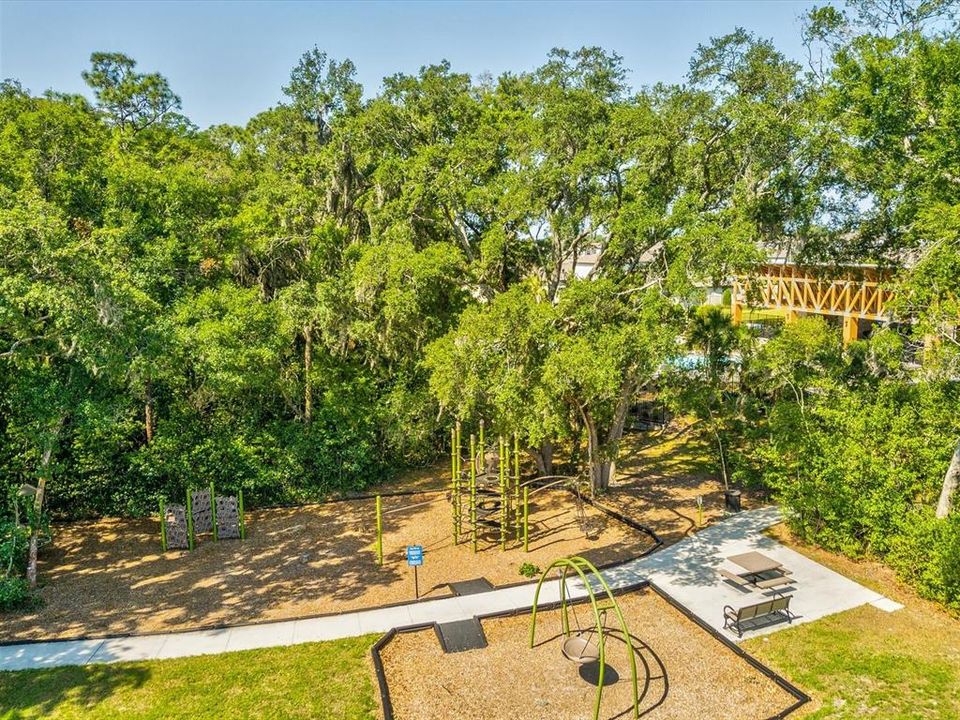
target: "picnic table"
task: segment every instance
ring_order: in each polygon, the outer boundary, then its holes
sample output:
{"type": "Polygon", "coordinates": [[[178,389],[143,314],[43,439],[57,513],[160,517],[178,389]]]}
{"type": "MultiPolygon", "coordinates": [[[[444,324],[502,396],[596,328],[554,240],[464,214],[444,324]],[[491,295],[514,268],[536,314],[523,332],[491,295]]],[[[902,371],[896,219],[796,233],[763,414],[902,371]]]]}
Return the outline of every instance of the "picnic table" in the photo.
{"type": "Polygon", "coordinates": [[[753,551],[745,553],[731,556],[726,559],[741,567],[745,570],[747,575],[755,576],[775,570],[778,570],[783,567],[781,563],[759,552],[753,551]]]}
{"type": "Polygon", "coordinates": [[[787,577],[790,573],[781,563],[759,552],[752,551],[745,553],[731,556],[727,558],[728,561],[742,568],[745,572],[736,575],[721,569],[721,575],[738,585],[750,585],[762,589],[769,589],[793,583],[792,579],[787,577]]]}

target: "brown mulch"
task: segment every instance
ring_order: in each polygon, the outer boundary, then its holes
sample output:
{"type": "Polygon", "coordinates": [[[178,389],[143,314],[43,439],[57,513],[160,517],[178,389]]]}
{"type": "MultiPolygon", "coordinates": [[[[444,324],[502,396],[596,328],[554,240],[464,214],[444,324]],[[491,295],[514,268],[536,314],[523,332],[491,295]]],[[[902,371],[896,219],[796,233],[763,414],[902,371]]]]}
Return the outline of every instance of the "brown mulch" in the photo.
{"type": "Polygon", "coordinates": [[[384,567],[376,565],[374,500],[360,499],[286,509],[248,512],[246,541],[202,541],[194,551],[160,551],[157,519],[124,520],[112,519],[56,527],[54,543],[43,552],[40,567],[44,606],[36,612],[7,615],[2,620],[3,641],[157,632],[300,617],[358,609],[413,600],[413,572],[405,565],[405,545],[423,544],[426,560],[419,572],[420,595],[431,598],[449,595],[448,582],[484,577],[496,585],[525,581],[518,569],[524,561],[544,567],[558,557],[580,553],[600,565],[626,560],[652,547],[650,538],[590,507],[585,508],[590,538],[581,531],[572,494],[559,489],[543,491],[532,500],[530,552],[525,554],[511,538],[510,550],[502,552],[497,541],[482,540],[475,555],[469,544],[453,545],[451,508],[443,492],[384,498],[384,567]]]}
{"type": "MultiPolygon", "coordinates": [[[[482,621],[488,648],[444,655],[433,630],[397,634],[380,653],[396,720],[430,720],[456,717],[471,720],[499,720],[503,718],[550,718],[554,720],[584,720],[591,718],[596,687],[581,676],[579,667],[562,656],[559,610],[538,614],[536,647],[528,648],[529,613],[482,621]]],[[[696,717],[717,720],[750,720],[771,717],[794,703],[793,697],[688,619],[650,590],[623,595],[619,601],[638,652],[638,684],[641,716],[657,720],[689,720],[696,717]]],[[[616,680],[604,687],[600,716],[604,718],[632,718],[631,678],[626,643],[608,634],[606,681],[616,680]]],[[[590,610],[582,604],[576,608],[581,623],[587,624],[590,610]]],[[[607,619],[607,628],[617,625],[614,617],[607,619]]]]}
{"type": "MultiPolygon", "coordinates": [[[[712,446],[689,425],[679,423],[658,431],[627,436],[617,478],[600,500],[602,504],[654,530],[666,544],[671,544],[724,517],[724,486],[710,468],[704,467],[704,459],[712,457],[712,446]],[[703,497],[702,515],[698,510],[696,496],[703,497]]],[[[770,500],[755,492],[744,490],[741,497],[742,510],[769,504],[770,500]]]]}

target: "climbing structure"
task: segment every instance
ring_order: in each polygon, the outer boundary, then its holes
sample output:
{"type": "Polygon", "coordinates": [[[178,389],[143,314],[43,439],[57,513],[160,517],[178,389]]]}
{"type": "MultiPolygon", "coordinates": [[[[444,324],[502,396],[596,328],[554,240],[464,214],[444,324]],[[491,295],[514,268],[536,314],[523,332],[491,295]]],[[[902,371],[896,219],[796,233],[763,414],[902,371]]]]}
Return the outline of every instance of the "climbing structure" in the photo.
{"type": "Polygon", "coordinates": [[[194,549],[198,535],[209,533],[214,541],[221,539],[245,539],[245,531],[242,489],[236,496],[216,496],[212,482],[209,487],[201,490],[187,490],[185,505],[167,504],[161,498],[160,505],[161,545],[163,550],[174,549],[194,549]]]}
{"type": "Polygon", "coordinates": [[[516,435],[512,435],[512,459],[511,454],[511,438],[500,435],[495,444],[487,445],[484,423],[481,419],[479,426],[479,438],[474,434],[470,434],[468,447],[464,448],[461,425],[459,421],[451,431],[451,491],[450,496],[453,512],[453,537],[455,543],[470,542],[476,552],[480,538],[498,538],[502,549],[506,549],[509,535],[515,540],[520,540],[522,511],[520,497],[519,441],[516,435]],[[463,449],[468,449],[466,468],[463,461],[463,449]]]}
{"type": "Polygon", "coordinates": [[[606,665],[605,642],[608,631],[605,624],[606,613],[612,609],[617,618],[620,632],[626,645],[630,664],[633,705],[633,718],[639,718],[639,694],[635,647],[620,607],[610,587],[598,570],[591,562],[580,556],[556,559],[543,572],[536,588],[531,614],[530,647],[535,646],[536,620],[540,591],[545,580],[554,568],[560,569],[560,607],[563,642],[561,651],[566,658],[581,665],[594,662],[598,664],[598,678],[593,713],[594,720],[598,720],[602,696],[604,674],[606,665]],[[587,593],[594,620],[594,626],[586,631],[582,630],[574,610],[577,627],[575,632],[571,631],[569,615],[571,605],[567,590],[567,576],[571,570],[578,575],[587,593]],[[607,602],[602,608],[596,598],[595,584],[599,584],[607,602]],[[596,582],[591,584],[591,576],[596,582]]]}

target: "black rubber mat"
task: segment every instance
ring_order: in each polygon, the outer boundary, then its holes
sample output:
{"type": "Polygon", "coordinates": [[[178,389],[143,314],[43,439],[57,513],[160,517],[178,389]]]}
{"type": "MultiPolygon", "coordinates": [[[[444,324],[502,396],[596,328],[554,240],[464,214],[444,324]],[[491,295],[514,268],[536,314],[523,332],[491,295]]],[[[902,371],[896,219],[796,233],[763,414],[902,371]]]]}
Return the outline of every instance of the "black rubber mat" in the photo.
{"type": "Polygon", "coordinates": [[[450,622],[435,625],[436,630],[441,646],[445,653],[452,653],[485,648],[487,643],[480,621],[475,618],[450,622]]]}
{"type": "Polygon", "coordinates": [[[491,582],[483,577],[464,581],[449,583],[449,586],[456,596],[462,596],[486,592],[495,589],[491,582]]]}

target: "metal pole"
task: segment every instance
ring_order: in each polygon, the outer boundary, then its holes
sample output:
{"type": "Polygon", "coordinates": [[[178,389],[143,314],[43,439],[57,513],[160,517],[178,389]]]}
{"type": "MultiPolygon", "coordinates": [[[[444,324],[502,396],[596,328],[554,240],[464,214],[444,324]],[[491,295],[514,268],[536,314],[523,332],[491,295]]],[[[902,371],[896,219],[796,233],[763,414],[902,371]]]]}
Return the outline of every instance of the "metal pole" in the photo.
{"type": "Polygon", "coordinates": [[[479,447],[481,455],[482,467],[481,474],[486,475],[485,443],[484,438],[485,423],[483,419],[480,420],[479,437],[479,447]]]}
{"type": "Polygon", "coordinates": [[[507,499],[506,452],[504,448],[506,444],[503,441],[503,435],[500,436],[500,550],[507,550],[507,499]]]}
{"type": "Polygon", "coordinates": [[[514,432],[514,451],[513,455],[514,467],[514,495],[515,515],[514,519],[515,531],[515,539],[517,539],[520,531],[520,482],[519,459],[519,440],[517,434],[514,432]]]}
{"type": "Polygon", "coordinates": [[[450,428],[450,446],[451,468],[451,496],[453,523],[453,529],[454,543],[456,544],[458,535],[457,530],[456,486],[457,469],[456,466],[456,432],[454,427],[450,428]]]}
{"type": "Polygon", "coordinates": [[[469,486],[470,496],[469,509],[470,521],[472,529],[472,549],[475,554],[477,550],[476,486],[476,465],[475,461],[476,455],[476,448],[475,437],[471,432],[470,439],[470,482],[469,486]]]}
{"type": "Polygon", "coordinates": [[[210,494],[211,516],[213,538],[214,542],[218,542],[215,497],[214,483],[211,481],[209,490],[210,494]]]}
{"type": "Polygon", "coordinates": [[[240,539],[245,541],[245,526],[244,513],[243,492],[241,488],[238,492],[239,518],[239,525],[240,539]]]}
{"type": "Polygon", "coordinates": [[[382,528],[382,500],[380,495],[376,495],[376,548],[378,563],[381,567],[383,564],[382,528]]]}
{"type": "Polygon", "coordinates": [[[165,514],[165,504],[162,497],[159,501],[161,536],[161,541],[162,551],[166,552],[167,548],[165,514]]]}
{"type": "Polygon", "coordinates": [[[523,493],[523,546],[524,552],[529,552],[528,520],[529,504],[529,488],[524,486],[523,493]]]}
{"type": "Polygon", "coordinates": [[[188,529],[188,546],[191,551],[194,549],[194,537],[192,513],[191,491],[188,488],[187,492],[186,503],[186,510],[188,529]]]}

